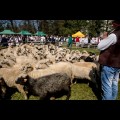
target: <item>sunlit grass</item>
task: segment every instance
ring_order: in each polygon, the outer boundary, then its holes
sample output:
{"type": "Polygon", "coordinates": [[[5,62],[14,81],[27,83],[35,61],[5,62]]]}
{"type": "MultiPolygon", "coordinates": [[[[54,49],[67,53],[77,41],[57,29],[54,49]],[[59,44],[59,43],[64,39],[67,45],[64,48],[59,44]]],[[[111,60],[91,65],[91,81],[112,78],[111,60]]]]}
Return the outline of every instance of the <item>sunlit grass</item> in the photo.
{"type": "MultiPolygon", "coordinates": [[[[86,83],[79,83],[72,85],[71,90],[71,96],[69,100],[98,100],[97,96],[95,94],[90,86],[86,83]]],[[[15,92],[12,96],[11,100],[24,100],[23,96],[18,92],[15,92]]],[[[39,97],[34,97],[36,96],[31,95],[29,99],[30,100],[39,100],[39,97]]],[[[119,87],[118,96],[117,100],[120,100],[120,81],[119,83],[119,87]]],[[[58,100],[65,100],[66,98],[66,96],[64,96],[60,98],[55,99],[58,100]]]]}

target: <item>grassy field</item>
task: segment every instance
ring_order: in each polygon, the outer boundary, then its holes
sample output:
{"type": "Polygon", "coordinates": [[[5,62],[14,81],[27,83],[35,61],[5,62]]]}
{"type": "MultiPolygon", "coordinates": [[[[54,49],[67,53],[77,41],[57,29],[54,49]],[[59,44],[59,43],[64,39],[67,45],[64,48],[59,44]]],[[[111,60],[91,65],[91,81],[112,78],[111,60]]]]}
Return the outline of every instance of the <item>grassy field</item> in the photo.
{"type": "MultiPolygon", "coordinates": [[[[74,84],[72,85],[71,90],[71,95],[70,100],[99,100],[98,96],[97,98],[96,90],[95,90],[90,86],[89,86],[87,82],[80,82],[76,84],[74,84]]],[[[84,50],[86,50],[90,52],[95,52],[93,53],[99,54],[99,51],[95,48],[89,48],[91,49],[87,48],[76,48],[74,44],[72,49],[75,49],[73,50],[77,49],[81,51],[84,50]]],[[[18,92],[16,92],[12,94],[11,99],[12,100],[24,100],[22,95],[18,92]]],[[[30,96],[29,100],[38,100],[39,98],[40,97],[30,96]]],[[[118,96],[117,100],[120,100],[120,81],[119,83],[119,89],[118,96]]],[[[55,100],[65,100],[66,96],[64,96],[62,97],[55,100]]],[[[65,45],[62,47],[66,47],[65,45]]]]}
{"type": "MultiPolygon", "coordinates": [[[[71,90],[71,95],[70,100],[99,100],[99,99],[96,94],[92,87],[91,87],[86,83],[81,83],[83,82],[72,85],[71,90]]],[[[18,92],[16,92],[12,95],[11,100],[24,100],[23,96],[18,92]]],[[[31,96],[30,96],[29,100],[39,100],[39,97],[31,96]]],[[[117,100],[120,100],[120,81],[119,83],[119,89],[118,96],[117,100]]],[[[62,96],[64,97],[58,98],[55,100],[65,100],[66,96],[62,96]]]]}

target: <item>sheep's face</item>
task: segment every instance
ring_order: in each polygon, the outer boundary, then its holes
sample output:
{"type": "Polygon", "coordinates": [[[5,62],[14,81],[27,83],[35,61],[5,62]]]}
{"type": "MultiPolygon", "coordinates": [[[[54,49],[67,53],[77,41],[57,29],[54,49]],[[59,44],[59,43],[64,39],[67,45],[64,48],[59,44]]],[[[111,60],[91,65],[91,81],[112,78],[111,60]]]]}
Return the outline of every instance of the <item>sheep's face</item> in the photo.
{"type": "Polygon", "coordinates": [[[15,82],[17,84],[19,84],[24,85],[27,81],[28,76],[25,74],[23,74],[19,76],[15,82]]]}
{"type": "Polygon", "coordinates": [[[22,75],[20,76],[19,76],[17,80],[14,82],[17,84],[23,85],[24,87],[25,92],[28,93],[29,90],[28,87],[29,89],[28,84],[28,76],[26,75],[22,75]]]}

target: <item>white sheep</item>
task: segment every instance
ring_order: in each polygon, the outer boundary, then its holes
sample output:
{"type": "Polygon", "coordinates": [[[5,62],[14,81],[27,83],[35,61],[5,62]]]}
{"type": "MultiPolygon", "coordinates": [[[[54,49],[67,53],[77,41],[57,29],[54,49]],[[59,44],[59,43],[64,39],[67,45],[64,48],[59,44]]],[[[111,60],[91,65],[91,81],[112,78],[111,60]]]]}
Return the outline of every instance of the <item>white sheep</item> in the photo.
{"type": "Polygon", "coordinates": [[[25,92],[23,87],[25,86],[18,84],[15,83],[15,82],[18,77],[19,76],[25,72],[22,72],[21,70],[22,66],[18,65],[14,65],[13,67],[9,68],[1,68],[0,71],[0,75],[1,77],[5,82],[7,86],[13,88],[17,88],[19,92],[23,94],[24,98],[27,99],[27,96],[25,92]]]}
{"type": "Polygon", "coordinates": [[[87,62],[81,61],[83,62],[76,62],[72,64],[82,67],[87,67],[92,69],[93,67],[95,69],[96,73],[96,74],[99,78],[99,68],[100,66],[98,62],[87,62]]]}
{"type": "Polygon", "coordinates": [[[92,67],[93,68],[86,67],[75,65],[73,63],[72,68],[72,78],[82,79],[86,79],[94,83],[96,84],[94,85],[97,85],[96,80],[96,73],[94,68],[92,67]]]}
{"type": "Polygon", "coordinates": [[[72,67],[71,65],[73,64],[66,62],[60,62],[58,63],[54,63],[56,64],[48,65],[50,66],[45,69],[37,69],[39,70],[34,69],[34,70],[28,73],[29,76],[33,78],[37,78],[48,75],[56,73],[66,73],[71,79],[72,73],[71,69],[72,70],[71,66],[72,67]]]}
{"type": "Polygon", "coordinates": [[[55,73],[65,73],[71,78],[71,82],[73,83],[73,79],[76,78],[87,79],[95,83],[95,72],[93,68],[81,67],[78,66],[68,62],[61,62],[57,63],[54,64],[50,65],[49,66],[49,67],[45,69],[34,70],[28,73],[29,76],[35,78],[36,78],[47,75],[55,73]]]}

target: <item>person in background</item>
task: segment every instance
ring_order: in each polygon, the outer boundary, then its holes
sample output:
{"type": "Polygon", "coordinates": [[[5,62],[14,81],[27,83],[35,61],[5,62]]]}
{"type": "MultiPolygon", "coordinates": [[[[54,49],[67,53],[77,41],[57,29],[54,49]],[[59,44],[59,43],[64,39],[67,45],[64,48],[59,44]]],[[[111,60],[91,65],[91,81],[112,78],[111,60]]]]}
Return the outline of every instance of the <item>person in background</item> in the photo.
{"type": "Polygon", "coordinates": [[[79,48],[80,37],[79,39],[78,35],[75,39],[76,44],[76,48],[79,48]]]}
{"type": "Polygon", "coordinates": [[[8,46],[8,42],[9,40],[7,36],[3,35],[2,34],[1,44],[2,46],[7,47],[8,46]]]}
{"type": "Polygon", "coordinates": [[[100,51],[99,58],[98,62],[100,63],[100,71],[101,87],[102,92],[101,94],[102,100],[115,100],[117,99],[118,91],[119,71],[120,73],[120,20],[113,20],[112,22],[112,26],[114,29],[114,31],[108,35],[106,34],[103,35],[103,39],[100,42],[97,47],[100,51]]]}
{"type": "Polygon", "coordinates": [[[70,48],[71,50],[73,42],[72,37],[71,35],[68,35],[68,48],[70,48]]]}

